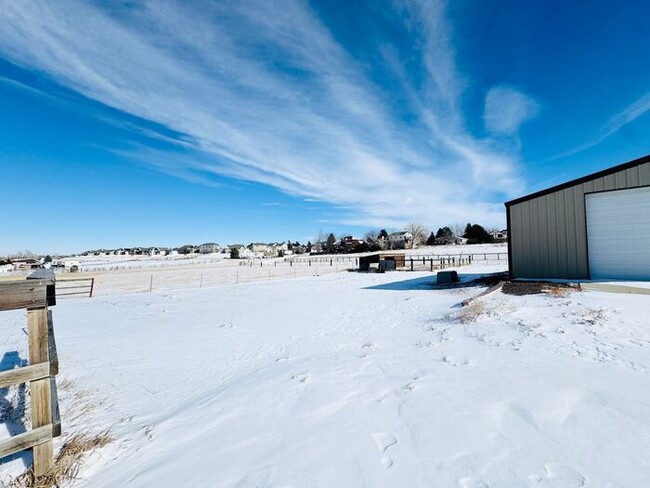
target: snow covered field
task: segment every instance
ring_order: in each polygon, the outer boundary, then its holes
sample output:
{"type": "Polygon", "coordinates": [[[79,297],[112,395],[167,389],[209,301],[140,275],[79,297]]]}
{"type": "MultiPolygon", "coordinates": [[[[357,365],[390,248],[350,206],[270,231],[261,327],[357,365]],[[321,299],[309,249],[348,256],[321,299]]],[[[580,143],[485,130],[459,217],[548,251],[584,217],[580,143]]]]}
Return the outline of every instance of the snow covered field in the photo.
{"type": "MultiPolygon", "coordinates": [[[[95,278],[94,295],[106,295],[120,293],[158,291],[182,288],[198,288],[229,284],[234,285],[249,282],[267,281],[281,279],[310,277],[339,272],[358,266],[358,254],[328,255],[297,255],[286,258],[230,260],[225,254],[174,256],[83,256],[73,258],[79,261],[81,272],[56,271],[59,280],[88,277],[95,278]]],[[[474,255],[475,260],[506,266],[507,248],[504,243],[462,246],[429,246],[405,251],[408,256],[474,255]]],[[[0,279],[13,279],[27,275],[32,271],[21,271],[0,279]]],[[[416,264],[416,268],[428,268],[429,264],[416,264]]]]}
{"type": "MultiPolygon", "coordinates": [[[[70,385],[62,391],[63,430],[112,428],[116,441],[91,457],[81,473],[80,487],[272,487],[512,487],[645,486],[650,476],[650,323],[647,319],[650,296],[611,294],[596,291],[517,297],[496,292],[469,309],[458,307],[459,302],[482,291],[479,287],[431,290],[434,274],[401,272],[381,274],[340,273],[323,276],[185,289],[181,287],[147,293],[126,293],[63,301],[53,308],[61,368],[58,382],[70,385]],[[79,414],[74,409],[81,393],[96,409],[79,414]]],[[[0,334],[5,349],[26,357],[23,312],[0,313],[0,334]]],[[[502,270],[503,266],[476,264],[458,269],[462,275],[502,270]]],[[[21,458],[0,466],[0,479],[23,470],[21,458]]],[[[7,436],[5,425],[0,423],[0,438],[7,436]]]]}

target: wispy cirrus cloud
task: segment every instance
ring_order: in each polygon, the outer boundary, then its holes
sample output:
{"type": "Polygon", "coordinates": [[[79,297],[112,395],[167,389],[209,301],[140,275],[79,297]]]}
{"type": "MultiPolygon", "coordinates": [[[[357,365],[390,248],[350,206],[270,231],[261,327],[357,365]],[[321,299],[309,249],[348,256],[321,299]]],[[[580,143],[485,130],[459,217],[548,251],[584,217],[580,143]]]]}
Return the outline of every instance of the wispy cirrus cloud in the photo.
{"type": "Polygon", "coordinates": [[[624,127],[650,111],[650,92],[648,92],[609,119],[600,129],[595,137],[556,156],[551,159],[557,159],[579,153],[595,146],[599,144],[612,135],[624,127]]]}
{"type": "MultiPolygon", "coordinates": [[[[306,3],[296,0],[186,4],[167,0],[130,5],[38,1],[26,3],[1,1],[0,54],[18,66],[41,72],[63,86],[130,115],[154,122],[184,136],[178,140],[179,152],[135,145],[120,154],[163,172],[200,184],[210,184],[212,174],[267,184],[304,199],[329,202],[343,209],[338,221],[369,226],[400,226],[410,219],[434,223],[474,220],[497,224],[503,218],[499,198],[522,190],[515,153],[500,142],[474,136],[467,130],[461,101],[467,82],[457,69],[444,2],[407,1],[394,3],[389,16],[411,41],[398,48],[385,39],[373,69],[358,61],[306,3]],[[392,85],[381,85],[369,71],[394,81],[392,85]],[[409,106],[397,106],[395,89],[409,106]]],[[[151,129],[133,128],[142,136],[151,129]]]]}

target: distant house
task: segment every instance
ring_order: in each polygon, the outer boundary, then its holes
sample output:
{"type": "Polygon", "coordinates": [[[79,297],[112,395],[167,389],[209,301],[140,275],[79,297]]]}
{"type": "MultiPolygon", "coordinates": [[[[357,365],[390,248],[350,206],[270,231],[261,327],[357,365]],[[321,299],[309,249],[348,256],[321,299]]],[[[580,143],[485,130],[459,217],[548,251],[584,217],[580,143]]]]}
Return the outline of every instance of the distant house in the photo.
{"type": "Polygon", "coordinates": [[[463,237],[455,236],[446,236],[435,239],[435,245],[463,245],[467,244],[468,239],[463,237]]]}
{"type": "Polygon", "coordinates": [[[287,243],[281,242],[283,243],[252,243],[247,246],[247,249],[253,253],[262,255],[268,258],[278,257],[280,255],[287,255],[289,252],[289,248],[287,243]]]}
{"type": "Polygon", "coordinates": [[[282,256],[290,254],[289,247],[287,243],[283,242],[281,243],[275,243],[271,244],[271,252],[268,257],[273,257],[282,256]]]}
{"type": "Polygon", "coordinates": [[[207,254],[218,253],[220,250],[220,246],[216,243],[210,242],[212,243],[204,243],[200,245],[199,246],[199,252],[202,254],[207,254]]]}
{"type": "Polygon", "coordinates": [[[410,232],[402,231],[400,232],[396,232],[389,234],[388,238],[390,247],[393,249],[413,249],[413,236],[410,232]]]}
{"type": "Polygon", "coordinates": [[[190,254],[195,254],[199,253],[199,249],[198,246],[192,245],[184,245],[179,248],[178,249],[178,253],[187,255],[190,254]]]}
{"type": "Polygon", "coordinates": [[[508,236],[508,232],[506,228],[503,230],[497,231],[493,231],[490,233],[492,237],[495,241],[506,241],[508,236]]]}
{"type": "Polygon", "coordinates": [[[323,241],[319,242],[317,242],[312,245],[310,250],[310,254],[319,254],[324,253],[327,247],[327,243],[323,241]]]}
{"type": "Polygon", "coordinates": [[[350,253],[354,252],[365,242],[362,240],[350,235],[351,236],[345,236],[341,238],[338,244],[340,248],[343,252],[350,253]]]}
{"type": "Polygon", "coordinates": [[[80,261],[76,260],[67,259],[63,259],[61,260],[57,260],[53,263],[55,267],[62,267],[69,270],[74,267],[75,267],[79,269],[81,265],[80,261]]]}
{"type": "MultiPolygon", "coordinates": [[[[247,247],[251,252],[258,253],[266,254],[271,252],[272,248],[269,244],[263,243],[250,243],[247,247]]],[[[229,247],[233,247],[235,246],[231,246],[229,247]]]]}
{"type": "Polygon", "coordinates": [[[168,250],[167,248],[159,247],[152,247],[147,250],[147,254],[150,256],[155,256],[166,255],[168,250]]]}
{"type": "Polygon", "coordinates": [[[232,254],[233,249],[237,249],[239,258],[242,258],[250,256],[249,251],[247,247],[241,244],[232,244],[227,246],[228,252],[231,256],[232,254]]]}
{"type": "Polygon", "coordinates": [[[11,262],[15,269],[20,270],[25,270],[35,268],[39,268],[40,264],[38,260],[34,258],[19,258],[17,259],[11,259],[11,262]]]}

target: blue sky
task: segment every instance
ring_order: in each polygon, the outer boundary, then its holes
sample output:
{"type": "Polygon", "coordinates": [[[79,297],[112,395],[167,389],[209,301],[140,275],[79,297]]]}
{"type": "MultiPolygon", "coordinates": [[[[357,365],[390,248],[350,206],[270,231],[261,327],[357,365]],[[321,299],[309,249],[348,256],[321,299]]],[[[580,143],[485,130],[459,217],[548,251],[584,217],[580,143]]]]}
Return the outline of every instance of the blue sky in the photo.
{"type": "Polygon", "coordinates": [[[503,201],[650,153],[650,43],[642,42],[650,9],[646,2],[465,0],[452,1],[276,1],[200,2],[16,2],[0,0],[0,97],[3,230],[0,234],[0,254],[29,249],[38,252],[75,252],[90,248],[216,241],[220,243],[312,239],[320,230],[363,235],[367,229],[397,229],[410,221],[419,221],[431,228],[468,221],[499,227],[505,224],[503,201]]]}

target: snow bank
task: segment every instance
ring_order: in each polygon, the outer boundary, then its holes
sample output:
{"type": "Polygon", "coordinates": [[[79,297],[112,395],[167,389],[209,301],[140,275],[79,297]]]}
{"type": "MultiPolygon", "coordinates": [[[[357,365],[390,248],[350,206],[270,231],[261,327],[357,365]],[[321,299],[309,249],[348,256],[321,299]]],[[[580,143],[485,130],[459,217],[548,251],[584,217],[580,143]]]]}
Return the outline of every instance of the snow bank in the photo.
{"type": "MultiPolygon", "coordinates": [[[[100,425],[115,425],[116,443],[92,458],[82,475],[91,487],[243,486],[388,487],[503,487],[644,486],[650,476],[650,395],[648,373],[650,366],[650,326],[645,318],[650,297],[586,292],[557,297],[547,295],[516,297],[495,293],[485,298],[473,321],[460,323],[458,303],[480,291],[477,287],[432,291],[430,273],[340,274],[320,277],[143,294],[127,294],[61,302],[54,310],[62,376],[110,398],[110,405],[90,422],[100,425]]],[[[24,355],[23,338],[13,314],[0,314],[0,334],[24,355]]],[[[6,473],[21,469],[20,460],[1,467],[6,473]]],[[[460,267],[460,275],[494,268],[460,267]]]]}

